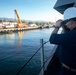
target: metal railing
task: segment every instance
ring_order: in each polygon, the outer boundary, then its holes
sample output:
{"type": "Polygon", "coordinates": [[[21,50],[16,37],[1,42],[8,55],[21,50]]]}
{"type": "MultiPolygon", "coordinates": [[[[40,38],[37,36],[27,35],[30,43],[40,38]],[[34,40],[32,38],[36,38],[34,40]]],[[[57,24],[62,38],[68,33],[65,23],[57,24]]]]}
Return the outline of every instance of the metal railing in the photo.
{"type": "MultiPolygon", "coordinates": [[[[41,69],[39,75],[43,75],[45,70],[45,65],[48,60],[52,57],[54,53],[52,53],[48,59],[44,62],[44,45],[50,41],[48,41],[44,42],[42,38],[40,41],[41,42],[41,46],[39,48],[31,57],[21,68],[17,71],[16,75],[20,75],[18,74],[23,70],[24,66],[25,68],[26,66],[33,58],[41,49],[41,69]]],[[[56,48],[55,46],[54,50],[56,48]]]]}
{"type": "Polygon", "coordinates": [[[52,64],[52,61],[51,60],[58,46],[56,44],[53,49],[53,51],[50,55],[46,60],[47,61],[44,61],[43,67],[42,65],[40,72],[39,71],[39,75],[44,75],[44,71],[46,71],[49,63],[50,63],[50,60],[52,64]],[[43,71],[43,69],[44,69],[44,70],[43,71]]]}

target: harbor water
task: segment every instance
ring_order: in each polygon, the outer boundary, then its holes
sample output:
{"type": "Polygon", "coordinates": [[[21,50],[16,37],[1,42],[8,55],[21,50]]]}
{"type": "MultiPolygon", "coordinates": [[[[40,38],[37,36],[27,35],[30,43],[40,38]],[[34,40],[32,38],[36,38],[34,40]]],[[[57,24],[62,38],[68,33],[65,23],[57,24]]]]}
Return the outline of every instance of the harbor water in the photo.
{"type": "MultiPolygon", "coordinates": [[[[6,34],[0,34],[0,75],[16,75],[16,74],[20,69],[29,59],[29,57],[30,59],[32,55],[39,49],[40,45],[40,39],[42,39],[45,41],[43,42],[49,41],[49,36],[50,38],[51,33],[53,30],[53,28],[48,28],[44,29],[31,30],[27,31],[22,31],[6,34]]],[[[20,75],[38,75],[40,71],[41,67],[41,51],[39,51],[31,61],[23,68],[19,74],[20,75]]],[[[48,42],[49,43],[45,44],[44,49],[44,56],[45,60],[48,58],[51,53],[54,46],[55,45],[51,44],[48,42]]]]}

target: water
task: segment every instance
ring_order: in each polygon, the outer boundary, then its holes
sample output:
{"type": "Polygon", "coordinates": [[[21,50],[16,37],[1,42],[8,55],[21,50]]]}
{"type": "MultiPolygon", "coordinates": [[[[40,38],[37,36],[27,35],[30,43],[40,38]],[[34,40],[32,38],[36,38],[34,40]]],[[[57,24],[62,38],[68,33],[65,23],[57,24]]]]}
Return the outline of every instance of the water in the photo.
{"type": "MultiPolygon", "coordinates": [[[[0,34],[0,75],[16,75],[16,74],[19,70],[29,59],[39,48],[40,46],[40,39],[44,39],[44,41],[48,41],[52,31],[53,31],[53,28],[49,28],[49,29],[36,30],[24,31],[17,32],[9,34],[0,34]]],[[[40,54],[40,50],[33,59],[28,63],[26,67],[22,68],[24,69],[18,74],[21,75],[38,75],[40,71],[41,65],[40,56],[41,58],[40,54]]],[[[45,60],[47,59],[51,52],[54,45],[50,45],[50,43],[47,43],[45,46],[45,52],[44,50],[45,56],[45,60]]]]}

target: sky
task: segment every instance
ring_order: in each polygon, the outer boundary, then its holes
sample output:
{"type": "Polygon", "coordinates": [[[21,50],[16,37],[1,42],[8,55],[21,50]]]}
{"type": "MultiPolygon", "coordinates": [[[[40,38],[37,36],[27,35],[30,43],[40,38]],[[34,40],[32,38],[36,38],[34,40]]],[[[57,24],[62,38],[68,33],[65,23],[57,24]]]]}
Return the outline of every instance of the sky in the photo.
{"type": "Polygon", "coordinates": [[[46,21],[50,21],[54,22],[59,19],[62,19],[63,17],[63,15],[61,14],[53,8],[57,0],[0,0],[0,17],[13,18],[17,17],[16,16],[15,12],[14,11],[15,9],[19,11],[18,12],[20,17],[20,19],[27,20],[32,20],[36,21],[39,20],[46,21]]]}

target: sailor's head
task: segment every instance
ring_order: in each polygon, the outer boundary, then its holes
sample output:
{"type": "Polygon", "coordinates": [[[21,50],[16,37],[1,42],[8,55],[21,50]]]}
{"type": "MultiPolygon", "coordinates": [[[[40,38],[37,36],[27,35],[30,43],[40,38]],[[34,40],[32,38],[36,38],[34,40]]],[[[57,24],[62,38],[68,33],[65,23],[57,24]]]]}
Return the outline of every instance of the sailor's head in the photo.
{"type": "Polygon", "coordinates": [[[71,7],[67,9],[64,11],[64,21],[66,21],[66,26],[71,30],[75,28],[76,26],[76,7],[71,7]]]}

